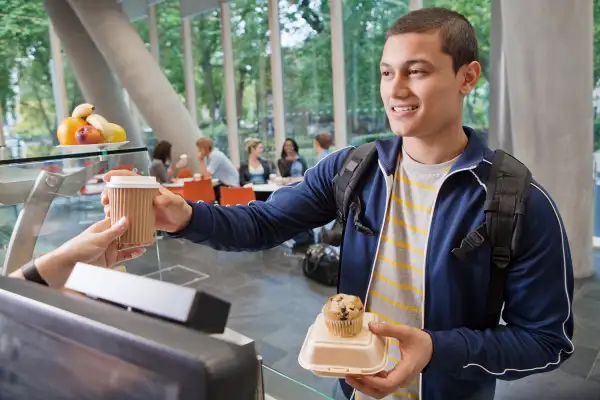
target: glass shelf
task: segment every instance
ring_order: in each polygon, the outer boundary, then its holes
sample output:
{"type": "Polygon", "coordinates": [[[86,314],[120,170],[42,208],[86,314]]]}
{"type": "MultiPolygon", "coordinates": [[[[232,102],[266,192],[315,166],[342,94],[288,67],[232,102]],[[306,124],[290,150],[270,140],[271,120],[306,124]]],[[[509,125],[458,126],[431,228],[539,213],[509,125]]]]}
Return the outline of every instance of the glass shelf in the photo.
{"type": "MultiPolygon", "coordinates": [[[[72,154],[61,154],[42,157],[0,160],[0,265],[4,266],[3,272],[8,274],[33,257],[52,250],[84,230],[92,224],[104,218],[104,211],[100,201],[100,194],[104,186],[101,175],[112,169],[129,169],[141,174],[147,174],[150,162],[146,147],[133,148],[72,154]]],[[[160,270],[158,247],[155,243],[145,255],[143,263],[132,261],[126,265],[128,271],[135,274],[146,274],[160,270]]]]}

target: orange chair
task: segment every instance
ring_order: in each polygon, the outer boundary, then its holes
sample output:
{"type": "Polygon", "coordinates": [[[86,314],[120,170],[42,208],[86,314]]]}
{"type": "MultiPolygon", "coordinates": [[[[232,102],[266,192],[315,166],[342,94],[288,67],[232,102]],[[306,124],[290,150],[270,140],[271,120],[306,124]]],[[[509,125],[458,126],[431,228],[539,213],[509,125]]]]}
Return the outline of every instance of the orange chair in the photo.
{"type": "Polygon", "coordinates": [[[183,197],[187,200],[195,202],[202,201],[207,203],[211,203],[216,201],[214,190],[211,179],[203,179],[194,181],[184,182],[184,195],[183,197]]]}
{"type": "Polygon", "coordinates": [[[111,168],[111,170],[126,170],[133,171],[134,169],[134,165],[132,164],[121,164],[123,165],[118,165],[111,168]]]}
{"type": "Polygon", "coordinates": [[[177,174],[176,178],[179,179],[188,178],[192,178],[193,176],[192,170],[189,168],[182,168],[177,174]]]}
{"type": "Polygon", "coordinates": [[[247,204],[252,201],[256,200],[256,195],[252,188],[234,187],[221,187],[221,195],[220,204],[223,206],[230,205],[247,204]]]}

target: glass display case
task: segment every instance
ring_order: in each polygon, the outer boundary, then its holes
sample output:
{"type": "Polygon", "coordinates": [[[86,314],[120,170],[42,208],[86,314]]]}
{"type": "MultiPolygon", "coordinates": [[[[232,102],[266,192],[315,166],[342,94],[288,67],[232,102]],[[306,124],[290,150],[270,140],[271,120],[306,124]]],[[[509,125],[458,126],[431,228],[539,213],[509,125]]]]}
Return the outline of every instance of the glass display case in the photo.
{"type": "MultiPolygon", "coordinates": [[[[3,275],[9,274],[34,257],[52,250],[84,230],[92,224],[104,218],[104,211],[100,201],[100,195],[104,186],[102,179],[103,174],[112,169],[129,169],[141,174],[147,174],[150,161],[146,147],[135,148],[70,154],[59,154],[20,159],[0,159],[0,263],[3,267],[3,275]]],[[[160,270],[160,262],[156,243],[148,252],[156,252],[156,257],[145,257],[146,262],[126,264],[128,272],[145,275],[160,270]]]]}
{"type": "MultiPolygon", "coordinates": [[[[0,158],[0,263],[6,276],[34,257],[54,249],[78,234],[94,223],[104,218],[104,209],[100,202],[100,195],[104,187],[102,177],[105,172],[115,169],[128,169],[143,175],[147,175],[150,162],[148,151],[145,147],[71,154],[55,154],[52,150],[40,157],[26,158],[0,158]]],[[[258,386],[257,400],[320,400],[331,399],[330,394],[325,394],[262,363],[262,357],[257,356],[261,365],[258,386]]],[[[158,242],[157,240],[141,259],[128,261],[125,265],[128,273],[148,276],[157,279],[163,279],[158,242]]],[[[246,343],[255,343],[252,339],[230,330],[234,336],[243,337],[246,343]]]]}

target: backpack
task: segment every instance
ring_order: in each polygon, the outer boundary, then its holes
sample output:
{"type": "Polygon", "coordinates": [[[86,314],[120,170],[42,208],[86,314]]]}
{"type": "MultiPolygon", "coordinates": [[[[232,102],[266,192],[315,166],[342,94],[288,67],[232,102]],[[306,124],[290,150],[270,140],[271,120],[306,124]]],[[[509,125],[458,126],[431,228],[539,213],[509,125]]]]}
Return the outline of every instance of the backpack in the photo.
{"type": "Polygon", "coordinates": [[[336,286],[338,282],[339,266],[339,254],[333,247],[322,243],[310,245],[304,257],[303,264],[303,272],[305,276],[319,283],[329,286],[336,286]]]}
{"type": "MultiPolygon", "coordinates": [[[[492,268],[489,283],[485,324],[478,329],[492,328],[498,325],[504,301],[504,288],[507,275],[507,268],[517,251],[525,215],[525,203],[532,178],[529,169],[514,157],[501,150],[495,150],[489,178],[486,184],[486,199],[484,207],[485,219],[484,223],[460,241],[460,245],[452,250],[453,255],[461,259],[488,240],[491,247],[492,268]]],[[[362,202],[356,190],[365,174],[377,158],[375,142],[361,145],[350,152],[333,180],[337,210],[336,219],[345,228],[349,209],[354,211],[353,223],[357,231],[369,235],[374,235],[374,231],[364,224],[362,202]]]]}

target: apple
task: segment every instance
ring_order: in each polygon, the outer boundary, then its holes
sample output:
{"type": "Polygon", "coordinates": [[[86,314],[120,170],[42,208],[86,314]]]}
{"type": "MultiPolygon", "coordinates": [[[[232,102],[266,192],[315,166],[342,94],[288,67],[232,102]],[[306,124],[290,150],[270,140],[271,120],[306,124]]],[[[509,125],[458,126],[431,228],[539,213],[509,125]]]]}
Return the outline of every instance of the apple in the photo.
{"type": "Polygon", "coordinates": [[[89,144],[98,144],[104,142],[103,136],[99,130],[94,127],[90,125],[85,125],[77,129],[75,137],[78,143],[82,145],[89,144]]]}

